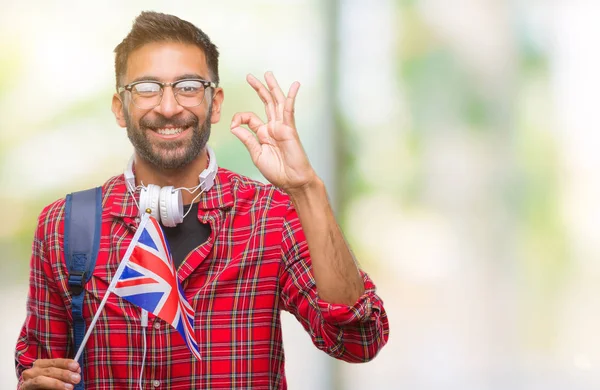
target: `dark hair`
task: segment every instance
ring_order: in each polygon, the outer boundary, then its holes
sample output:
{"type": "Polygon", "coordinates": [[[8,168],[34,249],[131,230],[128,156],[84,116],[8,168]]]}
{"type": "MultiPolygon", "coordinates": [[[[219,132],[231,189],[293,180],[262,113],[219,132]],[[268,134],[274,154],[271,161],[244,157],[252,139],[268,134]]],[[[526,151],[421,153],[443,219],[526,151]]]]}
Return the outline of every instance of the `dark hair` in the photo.
{"type": "Polygon", "coordinates": [[[134,21],[131,31],[115,49],[115,69],[116,83],[117,89],[120,85],[120,81],[125,73],[129,55],[135,50],[146,44],[156,42],[178,42],[182,43],[193,44],[202,49],[205,55],[208,69],[213,82],[218,85],[219,81],[218,66],[218,59],[219,53],[217,48],[203,31],[192,24],[175,16],[151,11],[144,11],[134,21]]]}

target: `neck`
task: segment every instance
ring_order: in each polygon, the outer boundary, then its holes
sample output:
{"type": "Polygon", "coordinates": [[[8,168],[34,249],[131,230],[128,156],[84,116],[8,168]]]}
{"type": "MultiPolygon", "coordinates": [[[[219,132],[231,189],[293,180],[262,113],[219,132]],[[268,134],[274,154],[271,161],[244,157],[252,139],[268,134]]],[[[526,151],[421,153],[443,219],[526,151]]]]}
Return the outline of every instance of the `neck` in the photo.
{"type": "MultiPolygon", "coordinates": [[[[194,160],[184,167],[177,169],[159,169],[143,159],[136,153],[134,164],[135,170],[136,186],[142,184],[146,185],[151,184],[157,185],[161,187],[170,186],[177,188],[181,187],[188,188],[193,188],[198,186],[200,173],[208,167],[208,153],[206,147],[194,160]]],[[[190,193],[187,191],[181,191],[183,204],[190,204],[202,189],[198,189],[195,193],[190,193]]]]}

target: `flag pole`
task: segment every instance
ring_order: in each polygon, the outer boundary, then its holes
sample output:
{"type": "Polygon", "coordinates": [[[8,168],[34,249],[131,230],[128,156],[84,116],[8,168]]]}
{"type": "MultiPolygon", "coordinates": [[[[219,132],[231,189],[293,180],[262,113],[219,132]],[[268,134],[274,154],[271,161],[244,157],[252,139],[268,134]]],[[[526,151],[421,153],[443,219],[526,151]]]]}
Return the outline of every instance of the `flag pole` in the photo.
{"type": "Polygon", "coordinates": [[[121,275],[124,269],[127,264],[132,253],[147,222],[150,216],[150,209],[146,209],[146,211],[143,215],[139,225],[130,244],[129,245],[125,254],[117,269],[94,317],[92,320],[74,359],[75,361],[79,361],[84,348],[106,303],[110,295],[121,275]]]}

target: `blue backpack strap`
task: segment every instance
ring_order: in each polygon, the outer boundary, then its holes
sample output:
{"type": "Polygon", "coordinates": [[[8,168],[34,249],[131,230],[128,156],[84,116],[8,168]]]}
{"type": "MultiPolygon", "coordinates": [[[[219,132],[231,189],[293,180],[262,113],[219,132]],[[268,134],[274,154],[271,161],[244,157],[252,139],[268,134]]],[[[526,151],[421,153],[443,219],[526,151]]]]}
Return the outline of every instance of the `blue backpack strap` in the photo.
{"type": "MultiPolygon", "coordinates": [[[[83,315],[84,286],[92,276],[99,249],[101,230],[102,200],[102,188],[99,187],[67,194],[65,208],[64,243],[65,259],[69,275],[68,283],[72,298],[72,308],[74,343],[73,355],[77,352],[83,340],[85,332],[85,322],[83,315]]],[[[83,374],[80,383],[75,386],[75,390],[83,390],[83,374]]],[[[79,362],[82,366],[83,358],[83,353],[79,362]]]]}

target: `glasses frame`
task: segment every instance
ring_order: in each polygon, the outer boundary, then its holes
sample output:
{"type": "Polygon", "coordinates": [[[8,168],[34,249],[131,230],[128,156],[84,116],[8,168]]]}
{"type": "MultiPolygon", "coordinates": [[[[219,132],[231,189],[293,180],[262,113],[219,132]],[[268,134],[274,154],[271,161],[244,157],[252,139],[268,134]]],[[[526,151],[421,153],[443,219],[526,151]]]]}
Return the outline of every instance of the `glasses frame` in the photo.
{"type": "MultiPolygon", "coordinates": [[[[162,82],[155,80],[139,80],[118,88],[116,92],[121,93],[127,91],[131,93],[134,86],[143,83],[152,83],[160,85],[160,98],[159,102],[155,105],[151,107],[143,108],[136,105],[134,99],[132,99],[132,103],[137,107],[141,109],[152,109],[160,105],[164,96],[164,91],[165,87],[169,87],[173,88],[176,84],[187,81],[197,81],[202,83],[205,93],[207,88],[215,88],[218,86],[214,83],[203,79],[195,78],[186,78],[171,82],[162,82]]],[[[196,107],[202,104],[206,95],[204,93],[202,99],[198,104],[190,106],[184,105],[179,102],[177,98],[177,93],[174,92],[175,99],[180,106],[188,108],[196,107]]]]}

